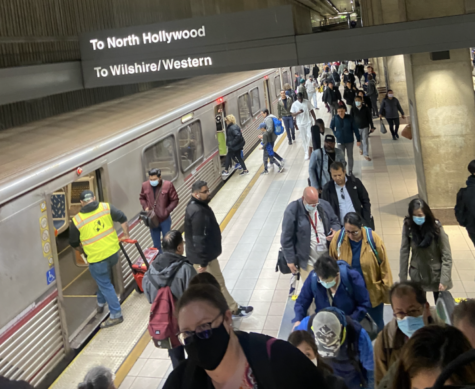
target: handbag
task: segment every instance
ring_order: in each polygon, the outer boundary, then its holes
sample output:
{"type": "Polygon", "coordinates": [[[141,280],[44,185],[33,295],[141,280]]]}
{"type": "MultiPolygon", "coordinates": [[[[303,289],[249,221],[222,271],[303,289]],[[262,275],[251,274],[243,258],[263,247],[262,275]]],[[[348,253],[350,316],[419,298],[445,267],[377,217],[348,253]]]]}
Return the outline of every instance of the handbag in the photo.
{"type": "MultiPolygon", "coordinates": [[[[154,204],[152,209],[148,211],[141,211],[140,214],[140,219],[143,221],[146,226],[152,229],[157,228],[159,225],[159,219],[154,210],[157,202],[157,198],[155,195],[155,199],[154,204]]],[[[158,189],[156,190],[160,193],[158,189]]]]}
{"type": "Polygon", "coordinates": [[[402,130],[401,135],[402,136],[410,140],[412,140],[412,128],[411,124],[409,124],[402,130]]]}
{"type": "Polygon", "coordinates": [[[361,325],[365,330],[368,334],[371,340],[372,341],[377,338],[378,333],[379,333],[378,327],[374,320],[372,318],[367,312],[364,317],[360,322],[361,325]]]}
{"type": "Polygon", "coordinates": [[[380,130],[382,134],[386,134],[387,132],[387,130],[382,120],[381,119],[381,123],[380,130]]]}
{"type": "Polygon", "coordinates": [[[289,268],[284,256],[282,249],[281,247],[279,250],[277,262],[275,270],[276,272],[280,271],[283,274],[290,274],[291,272],[290,268],[289,268]]]}

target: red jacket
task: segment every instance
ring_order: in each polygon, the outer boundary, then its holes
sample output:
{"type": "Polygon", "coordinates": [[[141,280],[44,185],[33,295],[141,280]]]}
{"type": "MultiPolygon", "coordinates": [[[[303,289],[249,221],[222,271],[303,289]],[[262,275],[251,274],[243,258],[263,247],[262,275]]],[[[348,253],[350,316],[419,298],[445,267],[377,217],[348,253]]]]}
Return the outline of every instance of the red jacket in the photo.
{"type": "MultiPolygon", "coordinates": [[[[177,207],[179,200],[178,195],[172,183],[163,179],[161,185],[156,190],[157,200],[154,212],[155,211],[160,223],[167,219],[172,211],[177,207]]],[[[144,210],[147,208],[152,209],[155,201],[154,196],[154,191],[149,180],[143,183],[139,199],[144,210]]]]}

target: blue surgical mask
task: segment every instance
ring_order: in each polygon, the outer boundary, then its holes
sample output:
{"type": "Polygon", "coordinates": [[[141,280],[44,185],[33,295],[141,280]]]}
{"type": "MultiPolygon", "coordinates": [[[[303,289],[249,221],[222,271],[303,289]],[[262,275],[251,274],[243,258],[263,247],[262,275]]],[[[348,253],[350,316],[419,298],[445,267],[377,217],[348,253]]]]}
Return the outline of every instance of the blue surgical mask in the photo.
{"type": "Polygon", "coordinates": [[[327,282],[320,280],[321,285],[325,288],[328,289],[329,289],[335,286],[336,284],[336,279],[333,280],[328,282],[327,282]]]}
{"type": "Polygon", "coordinates": [[[356,101],[355,103],[356,107],[357,107],[361,106],[361,102],[360,101],[356,101]]]}
{"type": "Polygon", "coordinates": [[[415,317],[407,316],[403,319],[397,319],[397,324],[399,328],[404,334],[410,338],[417,330],[421,328],[425,325],[424,322],[422,314],[421,316],[415,317]]]}
{"type": "Polygon", "coordinates": [[[414,216],[413,215],[413,219],[414,223],[420,226],[422,226],[424,224],[425,220],[425,216],[420,217],[414,216]]]}
{"type": "Polygon", "coordinates": [[[307,211],[313,213],[315,210],[316,206],[312,206],[308,204],[305,204],[305,207],[307,211]]]}
{"type": "Polygon", "coordinates": [[[160,180],[153,180],[155,181],[150,180],[150,182],[151,186],[156,187],[158,185],[159,181],[160,180]]]}

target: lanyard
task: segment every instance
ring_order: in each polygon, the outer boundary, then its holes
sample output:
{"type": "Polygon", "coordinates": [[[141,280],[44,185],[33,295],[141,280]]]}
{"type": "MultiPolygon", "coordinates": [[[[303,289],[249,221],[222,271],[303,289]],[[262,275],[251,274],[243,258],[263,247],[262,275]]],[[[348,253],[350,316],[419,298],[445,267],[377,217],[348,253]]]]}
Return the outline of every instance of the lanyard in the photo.
{"type": "Polygon", "coordinates": [[[317,241],[317,243],[321,243],[320,242],[317,229],[316,227],[317,225],[317,211],[315,211],[315,224],[309,214],[309,219],[312,226],[315,232],[316,237],[317,241]]]}

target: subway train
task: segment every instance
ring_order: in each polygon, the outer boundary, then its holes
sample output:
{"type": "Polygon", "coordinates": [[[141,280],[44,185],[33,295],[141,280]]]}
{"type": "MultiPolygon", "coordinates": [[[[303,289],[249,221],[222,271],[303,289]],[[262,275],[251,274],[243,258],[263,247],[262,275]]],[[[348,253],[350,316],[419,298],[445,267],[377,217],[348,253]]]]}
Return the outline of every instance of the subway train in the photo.
{"type": "MultiPolygon", "coordinates": [[[[293,73],[303,74],[303,67],[295,67],[200,77],[178,81],[165,86],[0,132],[0,254],[0,375],[12,379],[29,381],[33,386],[40,386],[49,372],[62,364],[84,344],[107,314],[96,315],[96,286],[83,259],[68,243],[69,222],[80,210],[79,194],[86,189],[93,189],[98,200],[109,202],[123,211],[128,217],[132,238],[138,240],[142,247],[150,247],[152,243],[149,231],[138,217],[141,207],[139,201],[141,185],[151,168],[161,168],[163,179],[173,181],[181,202],[172,214],[173,228],[182,228],[191,185],[198,180],[206,180],[213,194],[224,184],[221,175],[222,161],[226,153],[223,115],[234,114],[246,140],[244,154],[249,154],[258,143],[258,126],[262,121],[262,109],[267,108],[275,114],[282,83],[293,83],[293,73]]],[[[133,276],[122,253],[112,279],[122,302],[134,287],[133,276]]]]}

